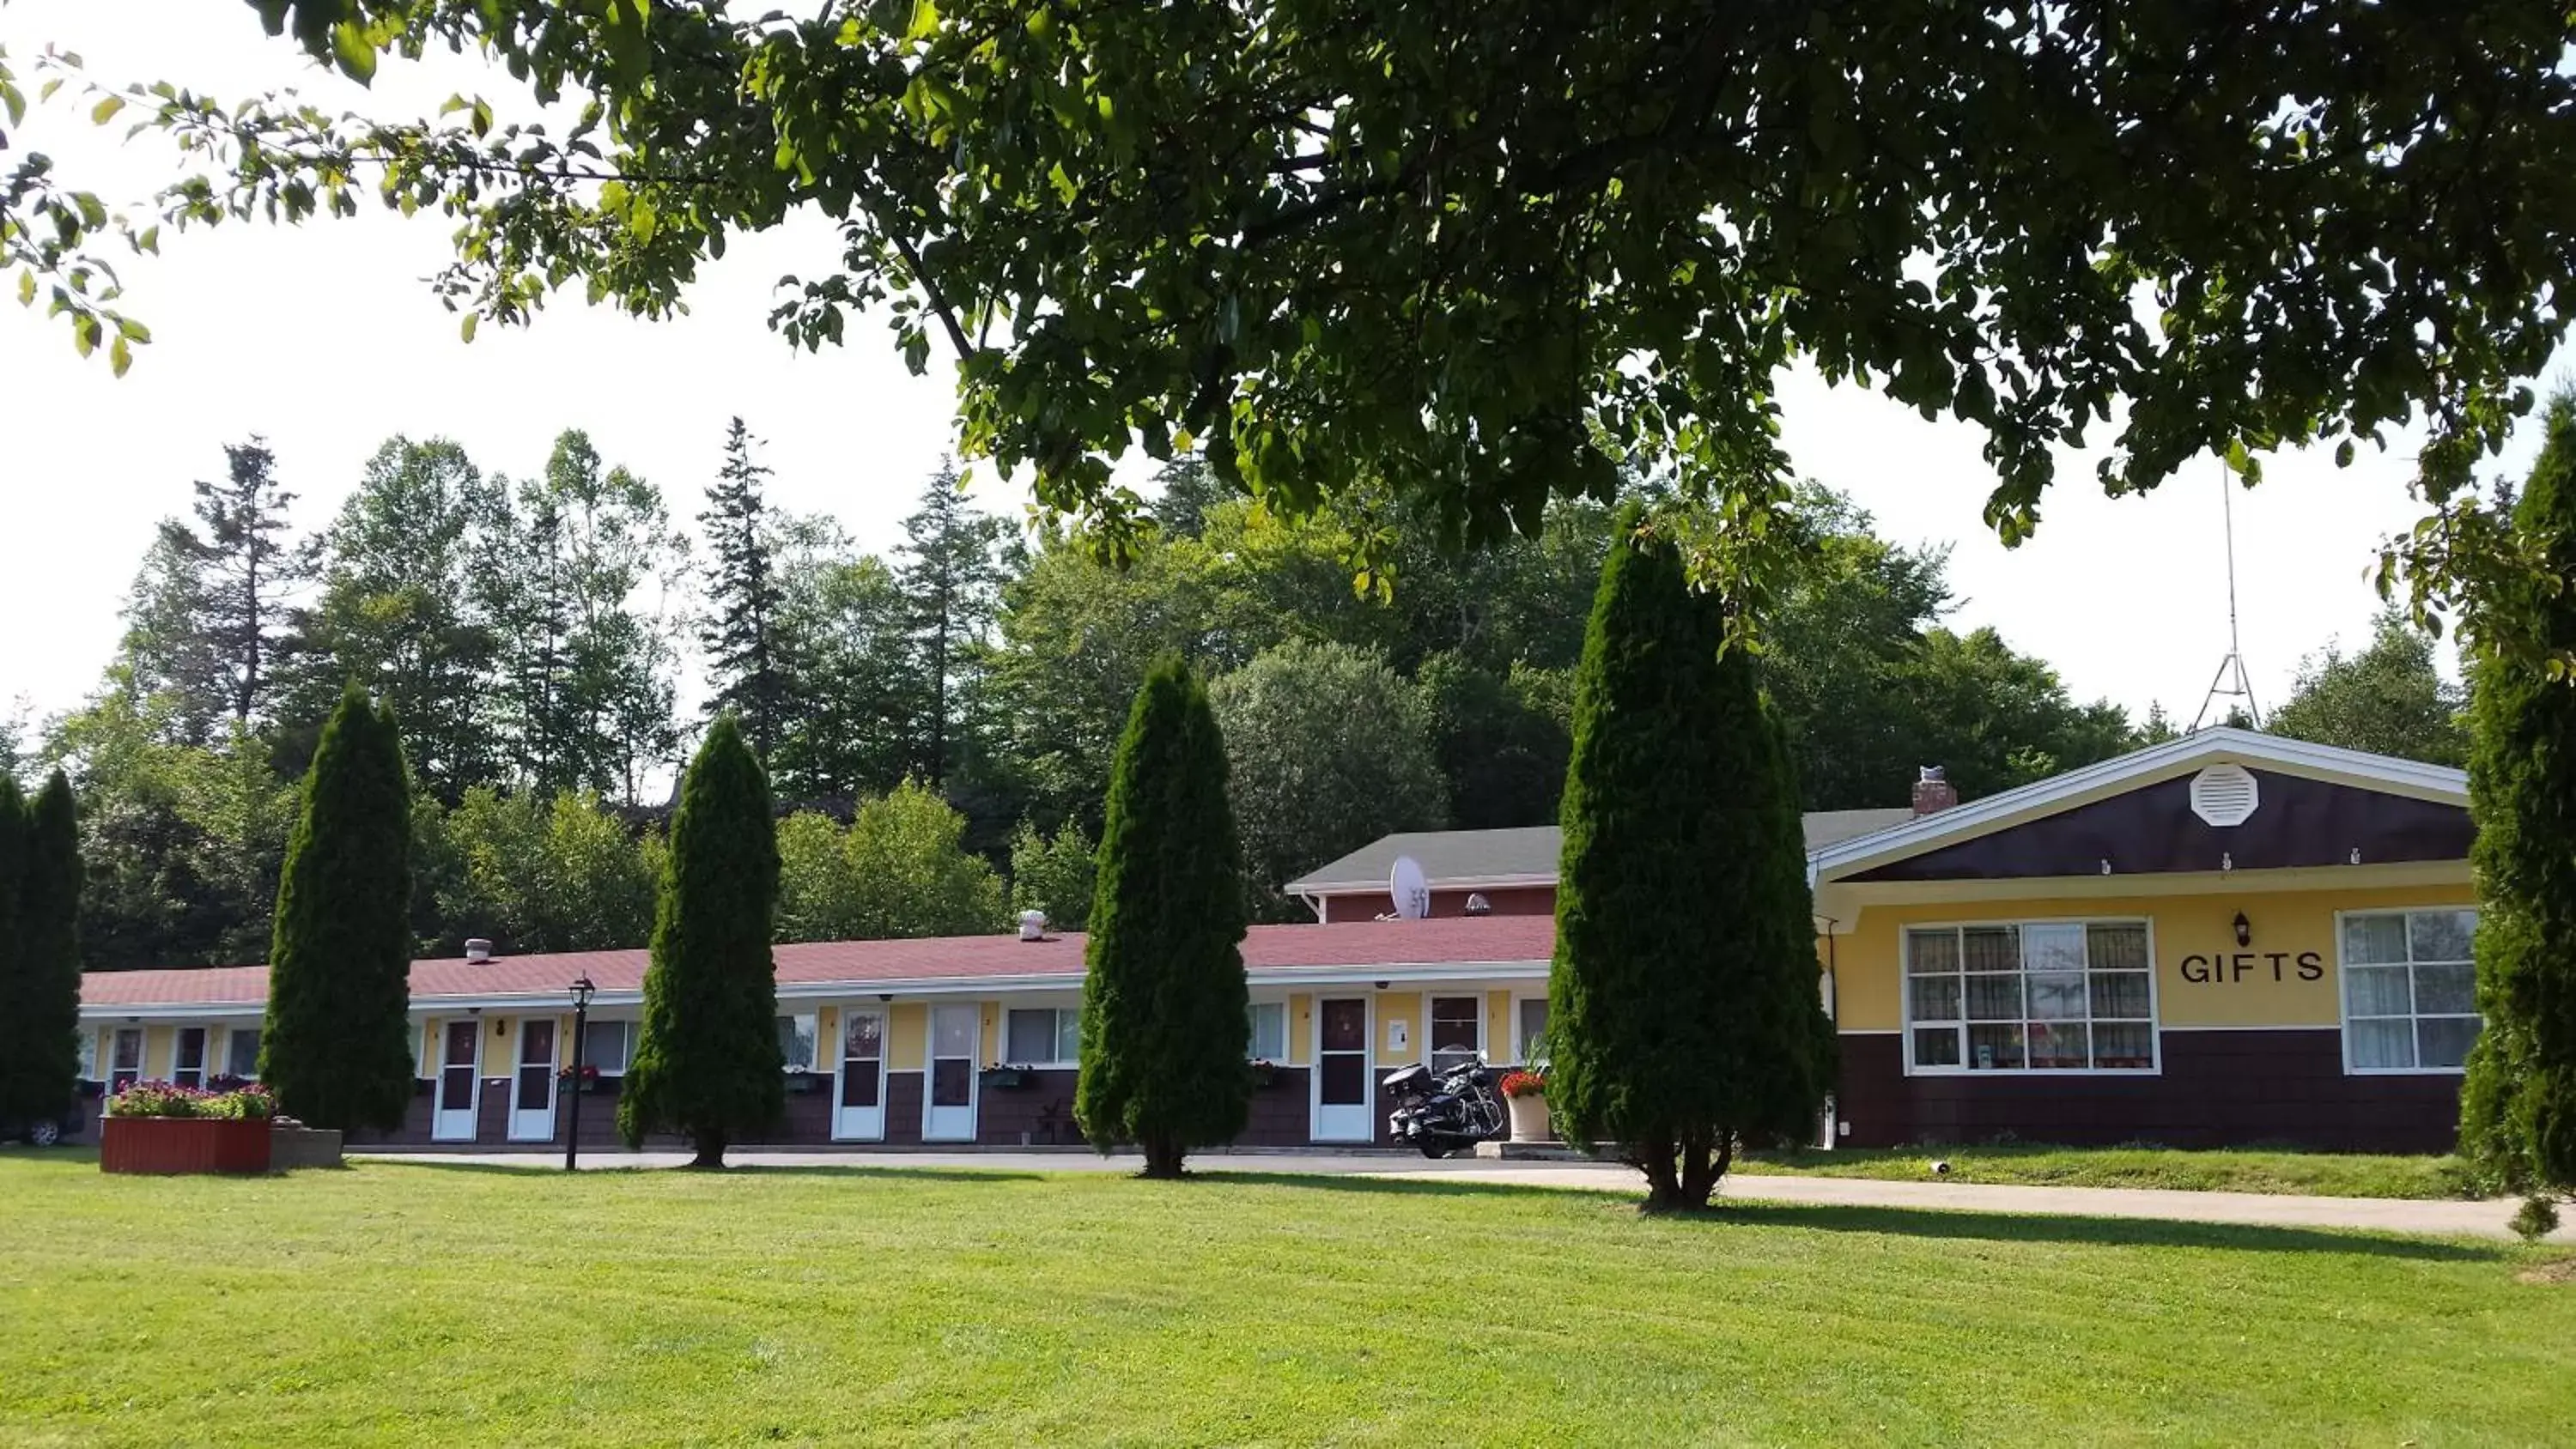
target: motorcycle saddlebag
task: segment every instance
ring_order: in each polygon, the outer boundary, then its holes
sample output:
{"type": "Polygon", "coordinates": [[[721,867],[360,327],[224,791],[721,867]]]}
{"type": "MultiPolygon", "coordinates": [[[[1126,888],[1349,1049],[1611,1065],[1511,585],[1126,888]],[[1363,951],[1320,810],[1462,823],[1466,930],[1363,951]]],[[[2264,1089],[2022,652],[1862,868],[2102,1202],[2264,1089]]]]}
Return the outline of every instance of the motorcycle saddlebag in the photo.
{"type": "Polygon", "coordinates": [[[1381,1084],[1382,1090],[1391,1095],[1405,1095],[1427,1093],[1433,1085],[1433,1078],[1427,1066],[1417,1063],[1400,1069],[1383,1077],[1381,1084]]]}

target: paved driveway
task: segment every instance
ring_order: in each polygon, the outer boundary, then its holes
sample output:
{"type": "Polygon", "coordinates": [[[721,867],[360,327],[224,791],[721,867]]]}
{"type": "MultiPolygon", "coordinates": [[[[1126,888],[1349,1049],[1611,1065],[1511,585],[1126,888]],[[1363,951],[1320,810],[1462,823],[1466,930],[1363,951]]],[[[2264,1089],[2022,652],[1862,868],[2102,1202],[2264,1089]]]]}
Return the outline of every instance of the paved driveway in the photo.
{"type": "MultiPolygon", "coordinates": [[[[2514,1203],[2367,1199],[2218,1192],[2013,1186],[1732,1174],[1723,1181],[1724,1198],[1838,1206],[1947,1210],[2507,1238],[2514,1203]]],[[[1193,1171],[1365,1175],[1401,1180],[1630,1193],[1641,1188],[1636,1173],[1619,1165],[1591,1163],[1502,1163],[1478,1159],[1430,1161],[1411,1154],[1207,1153],[1191,1157],[1193,1171]]],[[[1135,1172],[1141,1159],[1069,1150],[1050,1152],[733,1152],[727,1161],[742,1167],[964,1168],[1006,1172],[1135,1172]]],[[[513,1166],[535,1171],[561,1169],[560,1156],[519,1153],[465,1154],[420,1152],[351,1155],[417,1162],[513,1166]]],[[[687,1162],[685,1152],[585,1151],[583,1169],[673,1168],[687,1162]]],[[[2551,1242],[2576,1242],[2576,1223],[2554,1233],[2551,1242]]]]}

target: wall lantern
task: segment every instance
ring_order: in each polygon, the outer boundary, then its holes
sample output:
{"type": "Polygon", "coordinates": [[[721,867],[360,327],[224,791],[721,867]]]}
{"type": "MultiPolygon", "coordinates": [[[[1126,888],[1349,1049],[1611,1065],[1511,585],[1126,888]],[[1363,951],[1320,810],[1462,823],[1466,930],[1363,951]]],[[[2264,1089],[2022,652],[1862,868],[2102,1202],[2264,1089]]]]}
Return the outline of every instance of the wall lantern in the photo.
{"type": "Polygon", "coordinates": [[[2234,917],[2232,924],[2236,941],[2240,947],[2251,946],[2251,925],[2246,915],[2240,910],[2234,917]]]}
{"type": "Polygon", "coordinates": [[[894,999],[894,993],[888,992],[882,992],[878,994],[878,999],[882,1002],[892,1002],[894,999]]]}

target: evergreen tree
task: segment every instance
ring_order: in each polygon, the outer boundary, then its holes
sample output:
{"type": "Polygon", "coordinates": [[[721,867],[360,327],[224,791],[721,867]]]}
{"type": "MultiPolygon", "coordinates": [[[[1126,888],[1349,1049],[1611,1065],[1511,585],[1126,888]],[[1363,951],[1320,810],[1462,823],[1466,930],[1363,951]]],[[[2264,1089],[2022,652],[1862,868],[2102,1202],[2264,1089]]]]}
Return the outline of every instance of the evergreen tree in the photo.
{"type": "Polygon", "coordinates": [[[619,1102],[618,1128],[631,1146],[653,1131],[676,1131],[691,1137],[696,1168],[720,1168],[730,1140],[770,1129],[784,1112],[783,1058],[775,1030],[776,998],[771,932],[781,870],[768,781],[732,715],[717,718],[686,774],[672,822],[646,977],[643,1029],[619,1102]]]}
{"type": "MultiPolygon", "coordinates": [[[[2471,855],[2481,903],[2476,939],[2477,1003],[2485,1023],[2470,1053],[2462,1098],[2461,1148],[2502,1187],[2532,1195],[2536,1220],[2554,1216],[2546,1200],[2576,1192],[2576,824],[2567,811],[2576,797],[2576,687],[2546,677],[2528,662],[2499,654],[2478,661],[2470,705],[2470,793],[2478,833],[2471,855]]],[[[2545,445],[2514,511],[2514,528],[2544,553],[2550,577],[2576,577],[2576,394],[2561,391],[2547,404],[2545,445]]],[[[2514,630],[2550,651],[2576,650],[2576,594],[2546,591],[2516,580],[2495,589],[2471,622],[2485,631],[2507,610],[2514,630]]]]}
{"type": "Polygon", "coordinates": [[[409,852],[412,824],[408,781],[401,742],[390,708],[373,707],[364,691],[352,682],[326,724],[301,792],[301,813],[290,839],[277,898],[259,1076],[277,1091],[282,1110],[318,1127],[395,1129],[401,1125],[412,1093],[413,1067],[408,1025],[411,891],[409,852]]]}
{"type": "Polygon", "coordinates": [[[1757,691],[1753,661],[1741,650],[1721,650],[1726,623],[1722,601],[1690,589],[1678,551],[1631,516],[1604,568],[1576,681],[1573,752],[1561,813],[1564,839],[1550,995],[1551,1107],[1575,1143],[1612,1143],[1647,1176],[1649,1211],[1705,1207],[1739,1143],[1788,1131],[1822,1100],[1812,924],[1805,917],[1804,859],[1782,747],[1757,691]]]}
{"type": "Polygon", "coordinates": [[[784,595],[773,532],[760,489],[771,469],[752,461],[752,440],[741,417],[731,419],[719,481],[707,490],[708,509],[698,515],[713,555],[704,572],[709,611],[699,637],[708,657],[709,713],[736,712],[764,763],[775,770],[779,745],[788,730],[794,690],[795,665],[784,646],[784,595]]]}
{"type": "Polygon", "coordinates": [[[913,771],[934,788],[942,787],[957,759],[966,687],[982,654],[989,625],[998,606],[1002,569],[996,554],[1007,533],[1003,521],[972,509],[955,466],[944,461],[924,492],[920,510],[904,521],[906,562],[897,574],[908,609],[915,667],[924,699],[913,771]]]}
{"type": "Polygon", "coordinates": [[[1246,926],[1239,846],[1226,792],[1226,751],[1204,686],[1175,658],[1152,668],[1133,705],[1112,773],[1087,945],[1076,1116],[1090,1140],[1104,1152],[1125,1141],[1142,1148],[1147,1178],[1177,1178],[1189,1148],[1228,1142],[1246,1127],[1253,1084],[1246,1053],[1247,990],[1240,949],[1246,926]]]}
{"type": "Polygon", "coordinates": [[[30,843],[30,820],[23,794],[13,775],[0,775],[0,1052],[8,1053],[0,1058],[0,1119],[7,1119],[20,1094],[12,1062],[20,1042],[20,1023],[26,1016],[32,985],[32,961],[26,940],[24,902],[30,843]]]}
{"type": "Polygon", "coordinates": [[[229,471],[223,483],[195,482],[194,522],[173,518],[161,522],[129,603],[124,651],[147,690],[172,696],[178,743],[199,743],[219,732],[224,722],[243,728],[263,718],[281,680],[280,659],[288,649],[290,614],[286,599],[311,578],[311,558],[288,542],[286,511],[294,496],[277,486],[273,455],[259,438],[225,447],[229,471]]]}
{"type": "MultiPolygon", "coordinates": [[[[82,879],[74,795],[66,775],[56,769],[23,816],[14,921],[6,927],[15,940],[0,950],[0,1120],[28,1122],[58,1116],[70,1101],[78,1070],[77,1039],[81,968],[77,923],[82,879]]],[[[0,796],[15,795],[15,785],[0,784],[0,796]]]]}

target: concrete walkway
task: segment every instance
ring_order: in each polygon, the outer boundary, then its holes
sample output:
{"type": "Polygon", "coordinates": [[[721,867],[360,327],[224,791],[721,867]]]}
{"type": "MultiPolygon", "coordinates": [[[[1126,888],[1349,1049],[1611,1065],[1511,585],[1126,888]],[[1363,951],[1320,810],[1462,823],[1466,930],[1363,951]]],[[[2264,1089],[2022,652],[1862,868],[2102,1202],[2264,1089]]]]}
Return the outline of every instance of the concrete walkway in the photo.
{"type": "MultiPolygon", "coordinates": [[[[1941,1210],[2509,1239],[2514,1202],[2374,1199],[2195,1191],[2022,1186],[1732,1174],[1723,1181],[1724,1199],[1899,1210],[1941,1210]]],[[[1587,1163],[1501,1163],[1472,1159],[1432,1162],[1410,1154],[1240,1153],[1193,1154],[1193,1171],[1360,1176],[1397,1180],[1631,1193],[1641,1189],[1637,1173],[1618,1165],[1587,1163]]],[[[1050,1152],[733,1152],[728,1162],[744,1168],[969,1169],[1000,1173],[1135,1172],[1140,1159],[1076,1149],[1050,1152]]],[[[506,1153],[351,1153],[376,1160],[560,1170],[561,1156],[506,1153]]],[[[673,1168],[686,1163],[686,1153],[585,1151],[583,1169],[673,1168]]],[[[2576,1242],[2576,1223],[2551,1235],[2552,1243],[2576,1242]]]]}

